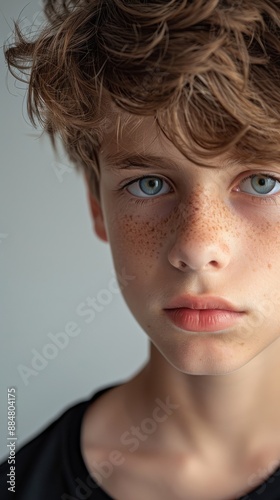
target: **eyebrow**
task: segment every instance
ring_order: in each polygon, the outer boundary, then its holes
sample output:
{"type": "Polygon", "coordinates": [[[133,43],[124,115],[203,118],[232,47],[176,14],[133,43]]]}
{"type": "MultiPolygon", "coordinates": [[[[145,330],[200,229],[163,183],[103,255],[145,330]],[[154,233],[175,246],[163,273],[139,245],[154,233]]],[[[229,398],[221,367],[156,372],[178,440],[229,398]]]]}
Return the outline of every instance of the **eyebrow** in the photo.
{"type": "MultiPolygon", "coordinates": [[[[171,169],[179,171],[183,168],[182,162],[177,162],[160,155],[140,153],[129,153],[122,151],[115,153],[107,153],[104,157],[105,166],[104,166],[105,170],[113,170],[117,171],[129,169],[147,169],[160,168],[167,171],[171,169]]],[[[280,164],[279,160],[262,164],[252,162],[248,163],[234,154],[229,154],[216,165],[210,165],[195,163],[193,164],[196,166],[218,170],[238,170],[243,167],[252,167],[256,170],[261,171],[264,169],[269,168],[271,163],[280,169],[280,164]]],[[[187,162],[192,161],[186,158],[187,162]]]]}
{"type": "MultiPolygon", "coordinates": [[[[116,153],[109,153],[104,157],[105,165],[104,164],[105,169],[122,170],[131,169],[160,168],[164,170],[170,170],[170,168],[177,170],[182,169],[182,164],[171,160],[159,155],[139,153],[128,154],[124,152],[120,152],[116,153]]],[[[209,165],[200,165],[203,167],[218,170],[227,170],[242,166],[242,161],[237,158],[228,157],[219,165],[215,166],[209,165]]]]}
{"type": "Polygon", "coordinates": [[[107,169],[112,169],[123,170],[128,169],[159,168],[159,167],[165,170],[174,169],[179,169],[179,165],[170,159],[162,156],[150,154],[139,154],[141,153],[127,154],[122,152],[120,153],[107,154],[104,159],[106,164],[105,167],[107,169]]]}

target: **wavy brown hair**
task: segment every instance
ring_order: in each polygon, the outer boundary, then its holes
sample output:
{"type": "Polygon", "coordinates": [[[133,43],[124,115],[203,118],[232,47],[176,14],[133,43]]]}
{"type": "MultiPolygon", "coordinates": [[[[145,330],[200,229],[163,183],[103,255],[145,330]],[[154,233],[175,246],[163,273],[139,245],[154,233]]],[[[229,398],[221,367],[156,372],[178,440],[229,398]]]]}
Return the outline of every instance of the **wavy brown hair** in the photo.
{"type": "Polygon", "coordinates": [[[104,119],[104,101],[109,98],[117,107],[136,115],[153,115],[159,127],[187,156],[193,154],[201,158],[211,157],[232,149],[246,161],[264,162],[280,160],[280,1],[257,0],[45,0],[44,6],[47,22],[34,39],[27,38],[21,33],[19,24],[15,24],[15,42],[4,50],[10,71],[17,77],[28,79],[28,112],[33,125],[38,121],[50,135],[54,145],[56,136],[60,136],[70,159],[91,178],[93,192],[98,193],[99,164],[98,152],[106,129],[104,119]]]}

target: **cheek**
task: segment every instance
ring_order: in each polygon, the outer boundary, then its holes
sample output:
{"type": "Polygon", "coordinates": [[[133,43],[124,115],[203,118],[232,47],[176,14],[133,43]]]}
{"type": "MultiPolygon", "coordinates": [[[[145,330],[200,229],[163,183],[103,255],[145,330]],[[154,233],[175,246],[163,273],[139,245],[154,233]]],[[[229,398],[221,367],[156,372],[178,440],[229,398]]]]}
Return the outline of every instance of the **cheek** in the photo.
{"type": "Polygon", "coordinates": [[[252,263],[254,271],[260,271],[261,269],[265,270],[273,268],[279,275],[280,269],[280,223],[275,223],[268,220],[255,219],[253,223],[251,223],[245,236],[247,243],[247,251],[244,252],[250,259],[252,263]]]}
{"type": "Polygon", "coordinates": [[[132,263],[137,266],[145,261],[147,266],[152,267],[152,263],[158,259],[163,245],[167,238],[168,232],[166,221],[156,217],[150,217],[146,219],[137,215],[122,215],[109,226],[109,236],[112,252],[115,259],[120,262],[132,263]]]}

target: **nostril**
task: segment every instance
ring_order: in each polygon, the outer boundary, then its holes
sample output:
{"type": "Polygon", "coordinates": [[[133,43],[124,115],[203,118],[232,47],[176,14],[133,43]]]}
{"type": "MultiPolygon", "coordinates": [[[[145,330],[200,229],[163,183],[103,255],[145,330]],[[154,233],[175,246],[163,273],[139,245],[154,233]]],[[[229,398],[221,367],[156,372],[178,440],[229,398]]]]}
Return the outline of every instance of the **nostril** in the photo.
{"type": "Polygon", "coordinates": [[[215,260],[214,260],[209,263],[209,264],[213,266],[214,267],[218,267],[218,262],[215,260]]]}

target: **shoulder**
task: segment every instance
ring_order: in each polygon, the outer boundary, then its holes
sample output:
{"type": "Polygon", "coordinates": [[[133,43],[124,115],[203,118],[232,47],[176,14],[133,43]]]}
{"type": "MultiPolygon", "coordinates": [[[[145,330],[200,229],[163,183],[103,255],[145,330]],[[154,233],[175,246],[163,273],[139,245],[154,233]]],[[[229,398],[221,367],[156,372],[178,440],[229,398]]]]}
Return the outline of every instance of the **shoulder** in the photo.
{"type": "MultiPolygon", "coordinates": [[[[80,448],[80,432],[82,420],[87,408],[97,397],[109,388],[96,392],[90,399],[74,404],[64,411],[37,435],[16,452],[15,461],[15,470],[16,496],[21,500],[38,500],[61,499],[62,494],[75,486],[71,484],[76,476],[82,476],[84,472],[80,448]]],[[[6,458],[0,466],[0,496],[2,500],[10,498],[7,481],[11,465],[6,458]]]]}

